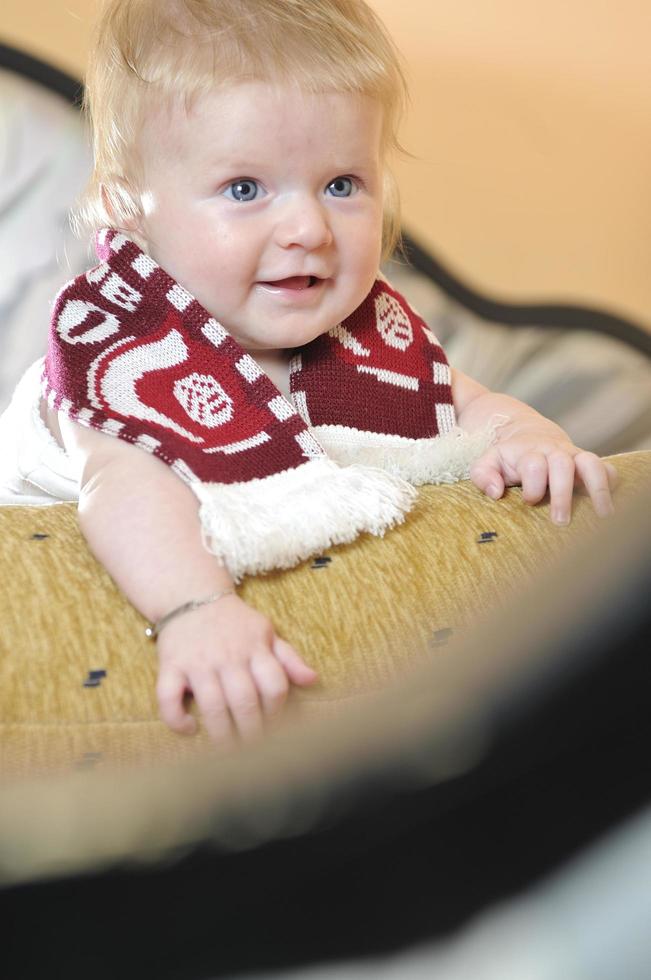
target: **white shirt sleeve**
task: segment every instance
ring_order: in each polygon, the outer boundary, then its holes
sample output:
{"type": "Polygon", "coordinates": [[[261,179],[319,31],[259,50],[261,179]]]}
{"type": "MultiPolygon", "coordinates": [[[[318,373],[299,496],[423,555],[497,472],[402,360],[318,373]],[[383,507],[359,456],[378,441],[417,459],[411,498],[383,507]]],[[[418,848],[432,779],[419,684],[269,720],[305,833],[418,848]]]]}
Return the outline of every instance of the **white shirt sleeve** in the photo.
{"type": "Polygon", "coordinates": [[[0,505],[45,505],[78,500],[81,474],[46,426],[40,412],[43,359],[41,358],[29,367],[17,385],[10,404],[0,418],[0,505]]]}

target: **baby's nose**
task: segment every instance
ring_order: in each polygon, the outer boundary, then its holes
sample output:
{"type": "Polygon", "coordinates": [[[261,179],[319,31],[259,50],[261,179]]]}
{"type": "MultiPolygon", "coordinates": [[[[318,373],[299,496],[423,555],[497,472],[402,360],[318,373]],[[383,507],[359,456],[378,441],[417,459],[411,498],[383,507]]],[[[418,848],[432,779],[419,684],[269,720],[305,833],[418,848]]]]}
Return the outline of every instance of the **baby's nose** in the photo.
{"type": "Polygon", "coordinates": [[[313,198],[307,196],[303,196],[285,204],[276,226],[276,240],[281,247],[288,248],[294,245],[299,246],[307,250],[314,250],[328,245],[332,242],[333,238],[325,206],[313,198]]]}

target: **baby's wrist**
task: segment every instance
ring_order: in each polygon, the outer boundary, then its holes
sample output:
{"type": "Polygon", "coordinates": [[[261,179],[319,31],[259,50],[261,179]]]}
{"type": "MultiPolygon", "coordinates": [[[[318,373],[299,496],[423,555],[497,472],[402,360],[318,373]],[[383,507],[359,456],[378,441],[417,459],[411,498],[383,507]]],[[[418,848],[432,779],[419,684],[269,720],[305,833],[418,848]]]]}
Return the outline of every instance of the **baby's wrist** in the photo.
{"type": "Polygon", "coordinates": [[[158,587],[148,595],[146,605],[139,606],[140,611],[150,622],[157,622],[176,608],[194,600],[199,600],[216,593],[235,589],[235,583],[227,568],[218,564],[214,557],[206,554],[207,561],[189,562],[178,569],[176,575],[167,574],[157,582],[158,587]]]}
{"type": "Polygon", "coordinates": [[[234,585],[201,596],[190,599],[174,607],[157,620],[148,624],[145,630],[145,635],[149,638],[155,640],[166,626],[180,617],[189,615],[226,597],[236,595],[234,585]]]}

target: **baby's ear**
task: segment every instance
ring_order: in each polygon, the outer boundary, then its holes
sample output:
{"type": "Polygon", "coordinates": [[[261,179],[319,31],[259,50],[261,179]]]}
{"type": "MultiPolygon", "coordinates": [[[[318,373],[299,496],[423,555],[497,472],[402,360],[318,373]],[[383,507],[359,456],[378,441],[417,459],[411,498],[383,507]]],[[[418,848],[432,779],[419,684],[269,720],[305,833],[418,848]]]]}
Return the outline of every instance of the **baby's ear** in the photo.
{"type": "Polygon", "coordinates": [[[121,177],[112,177],[100,185],[102,205],[108,219],[108,224],[113,227],[123,229],[128,232],[137,234],[141,233],[143,214],[139,194],[127,178],[121,177]]]}

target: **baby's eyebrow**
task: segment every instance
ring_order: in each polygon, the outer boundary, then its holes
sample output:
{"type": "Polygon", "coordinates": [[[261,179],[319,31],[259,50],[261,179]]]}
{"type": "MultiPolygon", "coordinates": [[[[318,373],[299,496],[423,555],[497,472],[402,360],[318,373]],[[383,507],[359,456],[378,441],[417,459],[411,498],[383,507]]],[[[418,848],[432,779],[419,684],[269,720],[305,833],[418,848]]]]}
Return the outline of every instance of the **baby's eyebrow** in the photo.
{"type": "Polygon", "coordinates": [[[261,162],[256,162],[251,159],[235,158],[225,155],[207,159],[207,165],[212,169],[226,169],[237,174],[243,174],[260,168],[261,162]]]}
{"type": "Polygon", "coordinates": [[[345,160],[336,160],[325,164],[325,169],[334,174],[345,174],[376,169],[378,165],[378,160],[372,156],[360,156],[353,158],[349,158],[345,160]]]}
{"type": "MultiPolygon", "coordinates": [[[[217,176],[226,180],[240,178],[263,179],[276,173],[279,165],[277,159],[263,158],[257,155],[246,156],[242,155],[229,155],[226,151],[201,159],[201,170],[212,179],[217,176]]],[[[380,162],[375,154],[361,152],[350,157],[322,161],[319,167],[320,179],[328,181],[342,175],[358,175],[363,177],[375,174],[380,168],[380,162]]],[[[285,161],[280,161],[284,170],[287,165],[285,161]]]]}

